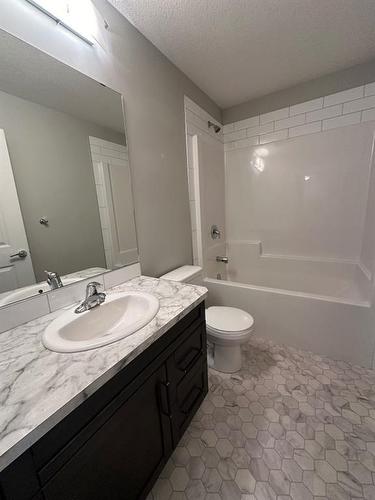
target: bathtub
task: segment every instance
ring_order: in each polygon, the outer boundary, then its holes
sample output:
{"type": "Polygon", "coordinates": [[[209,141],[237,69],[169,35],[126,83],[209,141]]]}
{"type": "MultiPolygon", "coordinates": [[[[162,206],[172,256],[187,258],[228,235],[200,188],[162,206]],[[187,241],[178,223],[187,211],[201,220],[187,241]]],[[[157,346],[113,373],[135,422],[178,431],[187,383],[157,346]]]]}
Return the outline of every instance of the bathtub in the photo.
{"type": "Polygon", "coordinates": [[[358,263],[326,259],[314,259],[302,257],[268,255],[263,253],[260,242],[228,242],[227,247],[228,265],[218,264],[216,275],[213,271],[204,280],[204,284],[209,290],[208,305],[225,305],[242,308],[254,316],[257,335],[282,343],[367,367],[373,367],[373,359],[375,335],[371,328],[371,279],[358,263]]]}

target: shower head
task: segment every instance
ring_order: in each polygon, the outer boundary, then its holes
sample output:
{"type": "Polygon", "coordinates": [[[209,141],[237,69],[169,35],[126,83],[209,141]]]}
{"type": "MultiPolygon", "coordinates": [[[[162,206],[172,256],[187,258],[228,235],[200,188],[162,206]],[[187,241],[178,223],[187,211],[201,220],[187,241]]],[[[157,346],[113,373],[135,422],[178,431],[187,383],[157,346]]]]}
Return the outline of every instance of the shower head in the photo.
{"type": "Polygon", "coordinates": [[[208,121],[208,128],[213,128],[215,132],[216,133],[220,132],[221,128],[220,126],[210,121],[208,121]]]}

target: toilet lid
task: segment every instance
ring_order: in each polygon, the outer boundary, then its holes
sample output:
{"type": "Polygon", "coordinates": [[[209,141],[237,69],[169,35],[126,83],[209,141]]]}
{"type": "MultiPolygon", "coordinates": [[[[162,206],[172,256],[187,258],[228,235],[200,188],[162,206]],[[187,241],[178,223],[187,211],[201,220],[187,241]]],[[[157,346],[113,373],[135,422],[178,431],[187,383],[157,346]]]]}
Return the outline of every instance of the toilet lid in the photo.
{"type": "Polygon", "coordinates": [[[237,308],[222,306],[213,306],[206,309],[206,322],[208,326],[218,331],[237,332],[250,329],[254,325],[254,320],[252,316],[243,310],[237,308]]]}

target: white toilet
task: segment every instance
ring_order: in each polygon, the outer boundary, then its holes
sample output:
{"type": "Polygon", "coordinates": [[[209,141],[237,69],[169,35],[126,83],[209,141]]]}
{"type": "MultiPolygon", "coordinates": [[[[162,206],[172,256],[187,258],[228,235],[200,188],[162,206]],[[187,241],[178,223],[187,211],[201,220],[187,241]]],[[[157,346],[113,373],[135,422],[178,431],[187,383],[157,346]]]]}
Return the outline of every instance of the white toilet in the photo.
{"type": "Polygon", "coordinates": [[[213,360],[213,368],[221,372],[232,373],[239,371],[242,365],[241,352],[241,345],[249,340],[254,328],[254,320],[252,316],[246,312],[238,308],[222,306],[211,306],[206,311],[206,319],[207,339],[214,345],[213,360]]]}
{"type": "MultiPolygon", "coordinates": [[[[241,345],[249,340],[254,328],[254,320],[252,316],[246,312],[238,308],[222,306],[211,306],[206,311],[206,319],[207,337],[208,341],[213,347],[213,368],[221,372],[232,373],[239,371],[242,363],[241,358],[241,345]]],[[[200,285],[203,281],[202,268],[198,266],[193,266],[187,265],[176,269],[162,276],[160,278],[176,281],[200,285]]]]}

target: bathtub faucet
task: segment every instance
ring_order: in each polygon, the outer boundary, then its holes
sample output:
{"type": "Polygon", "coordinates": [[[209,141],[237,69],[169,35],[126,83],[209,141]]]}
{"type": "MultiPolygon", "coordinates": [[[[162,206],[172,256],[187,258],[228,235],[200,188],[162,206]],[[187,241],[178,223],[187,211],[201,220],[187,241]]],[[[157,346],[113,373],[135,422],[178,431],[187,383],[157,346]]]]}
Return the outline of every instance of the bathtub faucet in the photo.
{"type": "Polygon", "coordinates": [[[217,256],[216,259],[217,262],[221,262],[227,264],[228,264],[229,260],[228,257],[221,256],[217,256]]]}

